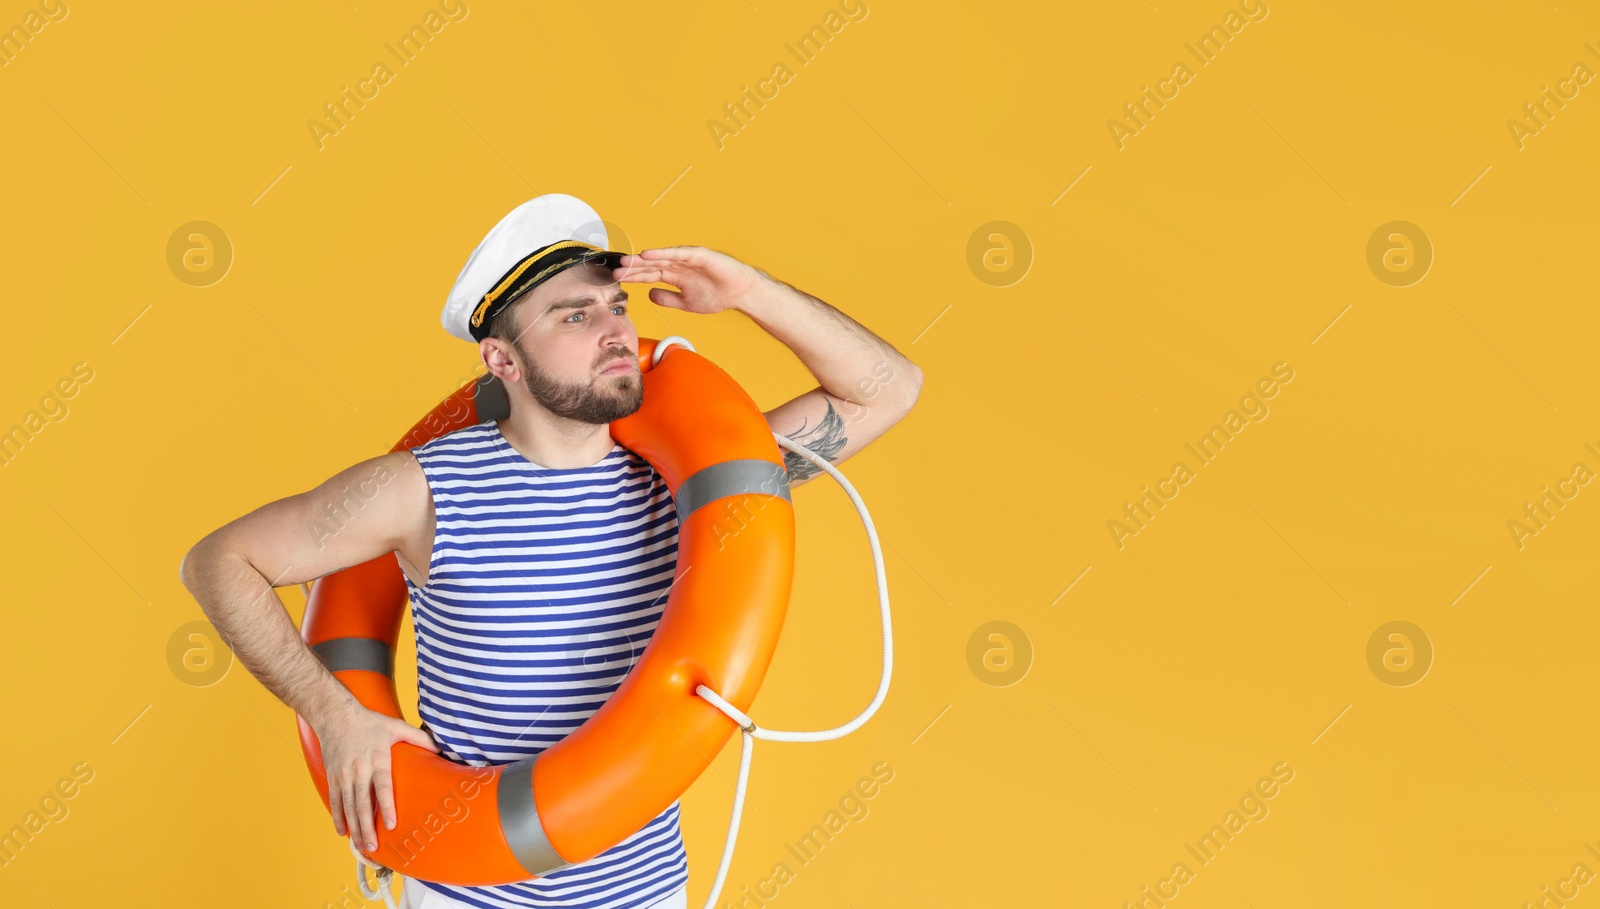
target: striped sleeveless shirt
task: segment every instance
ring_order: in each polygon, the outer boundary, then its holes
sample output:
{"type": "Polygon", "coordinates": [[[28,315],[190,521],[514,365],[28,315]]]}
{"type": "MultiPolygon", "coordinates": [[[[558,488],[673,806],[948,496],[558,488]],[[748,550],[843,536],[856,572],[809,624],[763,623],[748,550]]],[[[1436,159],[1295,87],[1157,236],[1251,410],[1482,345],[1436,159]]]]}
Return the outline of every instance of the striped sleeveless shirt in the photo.
{"type": "MultiPolygon", "coordinates": [[[[618,688],[656,629],[675,573],[678,525],[674,501],[664,479],[641,457],[617,443],[598,464],[557,470],[534,464],[509,445],[495,420],[453,431],[412,449],[432,494],[437,522],[427,581],[420,589],[406,576],[416,638],[420,716],[448,759],[473,766],[503,764],[535,755],[574,731],[618,688]]],[[[675,801],[639,831],[593,858],[522,883],[477,888],[417,881],[454,899],[485,909],[621,909],[648,906],[687,885],[687,859],[679,824],[679,802],[675,801]]]]}

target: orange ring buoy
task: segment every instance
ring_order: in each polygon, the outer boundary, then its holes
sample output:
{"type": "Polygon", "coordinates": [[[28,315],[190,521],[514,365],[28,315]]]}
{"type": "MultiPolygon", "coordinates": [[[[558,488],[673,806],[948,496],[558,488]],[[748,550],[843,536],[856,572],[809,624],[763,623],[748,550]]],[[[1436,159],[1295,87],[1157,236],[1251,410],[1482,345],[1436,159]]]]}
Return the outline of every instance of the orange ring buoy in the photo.
{"type": "MultiPolygon", "coordinates": [[[[708,685],[741,710],[749,710],[775,650],[792,586],[796,529],[783,458],[759,407],[725,372],[691,349],[677,344],[654,364],[657,340],[640,338],[639,357],[644,393],[640,410],[609,425],[612,439],[647,460],[666,482],[678,510],[678,558],[667,602],[648,646],[613,695],[573,733],[531,758],[482,768],[456,763],[415,745],[399,742],[391,751],[397,825],[393,831],[376,824],[377,848],[363,854],[400,874],[449,885],[488,886],[524,881],[594,857],[643,827],[683,794],[740,727],[695,693],[697,685],[708,685]]],[[[393,676],[394,652],[409,599],[402,573],[392,554],[319,578],[312,586],[301,628],[302,638],[366,708],[402,719],[393,676]]],[[[437,406],[392,450],[398,451],[507,413],[503,387],[488,377],[460,388],[437,406]]],[[[305,759],[325,806],[331,809],[319,743],[308,721],[298,718],[305,759]]]]}

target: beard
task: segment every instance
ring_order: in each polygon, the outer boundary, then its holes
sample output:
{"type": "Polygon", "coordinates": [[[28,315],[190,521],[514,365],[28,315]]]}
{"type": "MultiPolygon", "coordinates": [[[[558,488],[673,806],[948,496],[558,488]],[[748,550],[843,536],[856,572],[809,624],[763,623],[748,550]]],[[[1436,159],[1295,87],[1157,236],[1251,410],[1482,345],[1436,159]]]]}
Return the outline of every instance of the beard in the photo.
{"type": "MultiPolygon", "coordinates": [[[[556,416],[590,424],[607,424],[633,414],[641,407],[643,398],[642,377],[637,373],[625,373],[615,376],[599,376],[586,382],[568,384],[560,381],[542,370],[518,344],[517,348],[525,366],[525,385],[534,400],[556,416]]],[[[604,364],[607,368],[615,363],[614,357],[604,364]]]]}

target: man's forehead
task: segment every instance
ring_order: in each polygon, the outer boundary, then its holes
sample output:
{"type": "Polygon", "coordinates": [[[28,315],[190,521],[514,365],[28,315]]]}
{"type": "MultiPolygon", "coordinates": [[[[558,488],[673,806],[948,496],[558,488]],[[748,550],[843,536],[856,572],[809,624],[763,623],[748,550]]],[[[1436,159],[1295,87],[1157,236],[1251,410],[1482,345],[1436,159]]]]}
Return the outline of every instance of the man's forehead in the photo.
{"type": "Polygon", "coordinates": [[[587,263],[566,269],[530,292],[530,300],[536,309],[542,312],[554,309],[570,309],[615,300],[621,292],[620,283],[611,277],[611,270],[602,264],[587,263]]]}

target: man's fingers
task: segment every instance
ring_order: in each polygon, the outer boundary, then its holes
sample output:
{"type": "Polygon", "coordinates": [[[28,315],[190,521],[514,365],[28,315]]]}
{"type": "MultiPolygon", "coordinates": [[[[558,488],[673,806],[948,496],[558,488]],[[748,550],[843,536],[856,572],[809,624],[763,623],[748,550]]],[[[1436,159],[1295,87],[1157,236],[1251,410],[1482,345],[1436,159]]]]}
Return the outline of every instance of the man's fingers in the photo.
{"type": "Polygon", "coordinates": [[[377,795],[379,807],[384,821],[385,829],[394,829],[396,821],[391,774],[388,767],[380,766],[374,770],[373,785],[377,795]]]}
{"type": "Polygon", "coordinates": [[[354,803],[354,795],[352,789],[347,785],[343,785],[341,795],[345,820],[345,826],[349,836],[354,840],[359,830],[359,822],[354,803]]]}
{"type": "Polygon", "coordinates": [[[668,259],[681,258],[681,247],[665,247],[663,248],[652,248],[642,249],[638,256],[643,259],[668,259]]]}
{"type": "Polygon", "coordinates": [[[655,266],[637,265],[635,266],[623,266],[613,271],[613,279],[619,282],[638,283],[654,283],[667,280],[663,275],[663,269],[655,266]]]}
{"type": "Polygon", "coordinates": [[[677,309],[685,308],[682,294],[661,288],[651,288],[648,295],[652,302],[662,306],[677,309]]]}
{"type": "Polygon", "coordinates": [[[346,828],[344,822],[344,814],[340,790],[336,782],[330,779],[329,782],[328,793],[330,801],[330,811],[333,821],[336,834],[340,836],[346,836],[346,828]]]}
{"type": "Polygon", "coordinates": [[[358,722],[340,731],[346,734],[340,748],[326,747],[323,753],[327,762],[328,802],[336,833],[348,837],[356,848],[369,852],[378,848],[380,830],[397,830],[399,821],[392,752],[394,743],[404,741],[438,754],[443,749],[429,733],[399,719],[368,711],[357,715],[358,722]]]}
{"type": "Polygon", "coordinates": [[[366,849],[375,849],[376,843],[371,796],[371,786],[370,777],[362,773],[362,779],[357,780],[355,797],[356,801],[356,814],[358,819],[362,842],[366,849]]]}
{"type": "Polygon", "coordinates": [[[612,271],[614,280],[638,283],[652,283],[658,281],[677,283],[677,279],[693,271],[698,271],[707,264],[704,251],[697,247],[674,247],[674,248],[644,250],[641,255],[628,255],[619,260],[619,268],[612,271]],[[620,276],[615,273],[619,270],[624,273],[620,276]]]}
{"type": "Polygon", "coordinates": [[[640,251],[638,258],[646,260],[659,261],[663,260],[684,262],[693,260],[700,251],[700,247],[692,246],[676,246],[660,248],[649,248],[640,251]]]}
{"type": "Polygon", "coordinates": [[[435,753],[439,753],[439,748],[437,744],[430,735],[422,730],[407,724],[409,730],[406,740],[412,743],[428,749],[435,753]]]}

